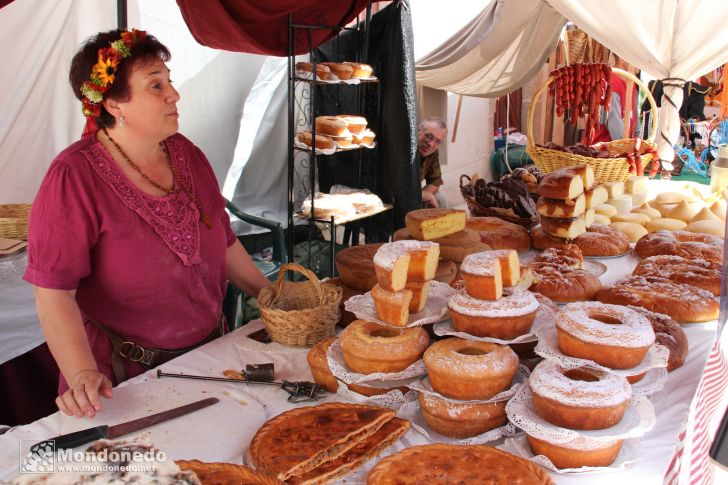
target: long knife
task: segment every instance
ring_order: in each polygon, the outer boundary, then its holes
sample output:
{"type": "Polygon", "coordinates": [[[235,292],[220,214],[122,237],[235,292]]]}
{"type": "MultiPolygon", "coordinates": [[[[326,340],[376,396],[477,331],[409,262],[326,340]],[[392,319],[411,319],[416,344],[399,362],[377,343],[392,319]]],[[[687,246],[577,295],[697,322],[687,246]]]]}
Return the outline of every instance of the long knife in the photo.
{"type": "Polygon", "coordinates": [[[72,448],[100,439],[114,439],[137,431],[193,412],[220,402],[218,398],[212,397],[164,411],[148,416],[111,426],[105,425],[95,427],[59,436],[49,439],[55,441],[55,449],[72,448]]]}

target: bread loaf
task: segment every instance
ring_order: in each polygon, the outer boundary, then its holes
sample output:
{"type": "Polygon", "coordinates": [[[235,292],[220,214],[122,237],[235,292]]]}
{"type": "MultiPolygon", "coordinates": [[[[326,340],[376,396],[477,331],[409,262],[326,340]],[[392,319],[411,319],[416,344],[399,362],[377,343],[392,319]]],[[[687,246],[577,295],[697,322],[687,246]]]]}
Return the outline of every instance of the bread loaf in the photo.
{"type": "Polygon", "coordinates": [[[320,116],[315,118],[315,128],[317,133],[330,136],[346,136],[351,134],[348,131],[346,122],[342,119],[332,116],[320,116]]]}
{"type": "Polygon", "coordinates": [[[565,168],[548,173],[544,175],[537,189],[538,194],[546,198],[563,200],[570,199],[574,199],[584,192],[584,183],[581,176],[577,172],[571,168],[565,168]]]}
{"type": "Polygon", "coordinates": [[[541,225],[544,232],[553,236],[569,240],[573,239],[586,232],[586,221],[581,217],[566,219],[560,219],[556,218],[542,217],[541,220],[541,225]]]}
{"type": "Polygon", "coordinates": [[[540,196],[537,203],[537,210],[540,215],[550,217],[568,218],[580,216],[585,212],[585,196],[582,194],[574,199],[561,200],[557,199],[548,199],[540,196]]]}
{"type": "Polygon", "coordinates": [[[352,77],[357,78],[369,78],[373,76],[373,69],[371,65],[361,63],[351,62],[345,62],[353,68],[353,72],[352,77]]]}
{"type": "MultiPolygon", "coordinates": [[[[324,80],[329,79],[331,70],[326,66],[321,64],[317,64],[316,69],[317,75],[312,77],[324,80]]],[[[295,70],[300,71],[311,73],[313,72],[313,64],[305,62],[298,62],[295,66],[295,70]]]]}
{"type": "Polygon", "coordinates": [[[603,184],[593,186],[591,189],[585,191],[585,208],[588,209],[596,207],[597,205],[605,203],[609,198],[607,189],[603,184]]]}
{"type": "MultiPolygon", "coordinates": [[[[332,139],[326,136],[317,134],[315,138],[315,148],[324,150],[335,149],[336,145],[332,139]]],[[[312,135],[310,131],[298,133],[298,137],[301,142],[310,147],[312,144],[312,135]]]]}
{"type": "Polygon", "coordinates": [[[328,62],[323,62],[320,64],[329,68],[332,73],[336,75],[340,80],[347,80],[351,78],[353,74],[353,67],[349,65],[344,63],[328,62]]]}

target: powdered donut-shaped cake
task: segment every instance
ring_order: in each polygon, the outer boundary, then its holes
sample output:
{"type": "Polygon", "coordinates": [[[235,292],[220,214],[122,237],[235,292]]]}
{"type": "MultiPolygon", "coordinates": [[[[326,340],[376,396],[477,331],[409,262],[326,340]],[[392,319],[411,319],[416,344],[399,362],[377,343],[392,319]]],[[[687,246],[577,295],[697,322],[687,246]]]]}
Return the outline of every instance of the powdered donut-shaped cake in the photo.
{"type": "Polygon", "coordinates": [[[448,307],[454,328],[458,331],[481,337],[490,337],[502,339],[512,339],[528,333],[533,323],[539,304],[531,292],[517,287],[503,288],[503,296],[496,300],[482,300],[471,297],[464,292],[457,293],[448,300],[448,307]]]}
{"type": "Polygon", "coordinates": [[[422,414],[429,427],[445,436],[457,438],[465,438],[475,436],[504,425],[508,420],[505,411],[506,401],[482,403],[453,402],[430,394],[420,393],[418,398],[422,414]]]}
{"type": "Polygon", "coordinates": [[[655,340],[655,335],[649,320],[642,315],[626,307],[596,302],[579,302],[566,305],[556,318],[558,345],[561,351],[568,356],[591,360],[601,365],[614,369],[628,369],[638,366],[655,340]]]}
{"type": "Polygon", "coordinates": [[[621,421],[632,394],[630,385],[626,378],[600,370],[583,367],[572,369],[566,369],[554,361],[544,360],[534,369],[529,378],[529,384],[536,413],[545,420],[558,426],[571,429],[588,430],[604,429],[615,425],[621,421]]]}
{"type": "Polygon", "coordinates": [[[449,398],[464,400],[487,400],[509,387],[517,370],[519,357],[507,346],[478,341],[473,341],[457,338],[450,338],[433,343],[425,352],[423,358],[431,385],[435,391],[449,398]]]}
{"type": "Polygon", "coordinates": [[[567,443],[555,442],[537,438],[527,434],[527,441],[534,454],[546,456],[559,469],[569,468],[594,467],[607,467],[613,463],[621,450],[624,440],[603,440],[581,436],[567,443]]]}

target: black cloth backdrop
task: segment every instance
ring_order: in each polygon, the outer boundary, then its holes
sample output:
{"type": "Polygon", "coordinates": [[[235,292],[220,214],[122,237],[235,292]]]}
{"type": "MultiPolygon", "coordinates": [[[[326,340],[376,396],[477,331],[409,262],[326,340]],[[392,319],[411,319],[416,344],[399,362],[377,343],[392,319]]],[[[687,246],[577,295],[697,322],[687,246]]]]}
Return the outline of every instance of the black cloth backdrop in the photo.
{"type": "MultiPolygon", "coordinates": [[[[404,214],[421,206],[421,199],[417,161],[417,115],[412,22],[410,10],[398,2],[393,2],[372,17],[369,29],[369,41],[368,58],[358,60],[372,65],[380,82],[376,84],[362,84],[360,88],[349,86],[318,86],[314,94],[316,115],[359,114],[367,118],[369,126],[377,135],[377,147],[373,150],[352,151],[324,157],[317,157],[320,190],[328,192],[333,183],[337,183],[359,188],[367,188],[381,197],[384,202],[394,204],[393,218],[394,228],[404,227],[404,214]],[[362,185],[358,184],[358,158],[363,157],[362,185]],[[357,89],[362,96],[363,112],[358,112],[357,89]]],[[[345,31],[313,52],[318,61],[355,60],[363,45],[362,32],[345,31]]],[[[365,226],[368,240],[375,227],[383,224],[381,218],[373,218],[365,226]]]]}
{"type": "MultiPolygon", "coordinates": [[[[288,21],[290,13],[293,23],[302,24],[345,26],[374,0],[204,0],[176,0],[183,18],[196,41],[201,44],[213,48],[231,51],[280,56],[288,56],[288,21]]],[[[336,35],[337,29],[312,31],[313,47],[317,46],[336,35]]],[[[301,30],[297,33],[296,54],[305,53],[309,51],[308,32],[301,30]]]]}

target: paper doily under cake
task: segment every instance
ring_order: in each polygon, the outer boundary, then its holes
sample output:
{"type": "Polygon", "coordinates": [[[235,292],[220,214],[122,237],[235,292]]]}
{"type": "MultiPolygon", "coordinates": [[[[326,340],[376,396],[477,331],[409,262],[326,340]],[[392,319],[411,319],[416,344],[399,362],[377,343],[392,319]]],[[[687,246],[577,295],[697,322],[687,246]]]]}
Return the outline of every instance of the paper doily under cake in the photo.
{"type": "Polygon", "coordinates": [[[621,421],[614,426],[600,430],[575,430],[563,428],[550,423],[536,414],[533,403],[530,386],[527,384],[520,387],[513,398],[506,404],[506,412],[510,421],[516,426],[534,437],[556,443],[565,443],[582,436],[599,440],[612,440],[634,438],[644,435],[654,426],[656,419],[653,407],[648,398],[644,396],[634,396],[629,400],[627,408],[621,421]]]}
{"type": "Polygon", "coordinates": [[[403,393],[400,389],[395,389],[383,394],[371,396],[366,396],[350,390],[345,383],[339,381],[337,394],[353,402],[364,404],[375,405],[390,408],[396,410],[405,404],[417,400],[417,392],[410,390],[403,393]]]}
{"type": "Polygon", "coordinates": [[[503,426],[488,431],[479,435],[467,438],[455,438],[444,436],[431,429],[427,424],[423,415],[418,400],[406,403],[397,410],[397,416],[410,421],[412,428],[421,434],[428,440],[433,443],[440,443],[464,445],[481,444],[486,443],[500,439],[504,437],[514,436],[516,431],[515,427],[511,423],[507,423],[503,426]]]}
{"type": "Polygon", "coordinates": [[[640,459],[639,449],[636,445],[633,440],[627,440],[623,443],[622,447],[615,460],[609,467],[593,467],[569,468],[559,469],[546,457],[542,455],[534,455],[527,442],[526,434],[519,434],[518,436],[506,439],[503,445],[496,446],[498,448],[531,461],[553,472],[564,474],[579,474],[600,473],[623,470],[628,466],[640,459]]]}
{"type": "Polygon", "coordinates": [[[555,312],[546,305],[540,304],[530,331],[511,340],[505,340],[492,337],[483,337],[475,336],[465,332],[461,332],[455,329],[451,320],[436,323],[433,328],[435,334],[439,336],[453,336],[469,340],[480,341],[506,345],[516,343],[523,343],[534,342],[538,340],[538,334],[547,331],[555,326],[555,312]]]}
{"type": "MultiPolygon", "coordinates": [[[[444,283],[433,280],[429,282],[429,296],[425,308],[421,312],[409,315],[409,319],[406,327],[410,327],[419,326],[431,323],[436,323],[448,318],[447,303],[449,297],[457,291],[448,285],[444,283]]],[[[357,318],[385,325],[394,326],[378,318],[373,300],[371,296],[371,292],[367,292],[361,295],[355,295],[345,302],[345,310],[355,314],[357,318]]]]}
{"type": "Polygon", "coordinates": [[[327,361],[329,368],[334,376],[345,383],[350,384],[365,384],[372,387],[395,387],[407,385],[414,379],[426,374],[426,369],[422,359],[417,361],[402,371],[393,373],[383,373],[363,374],[351,371],[346,365],[343,357],[343,353],[338,339],[332,343],[327,352],[327,361]]]}
{"type": "Polygon", "coordinates": [[[539,340],[534,350],[539,355],[544,358],[556,361],[563,367],[571,369],[572,368],[587,366],[603,370],[618,375],[625,377],[637,375],[644,373],[653,368],[666,368],[669,356],[669,350],[665,347],[656,343],[652,345],[639,365],[630,369],[613,369],[602,366],[591,360],[567,356],[562,353],[558,346],[557,328],[553,327],[539,334],[539,340]]]}

